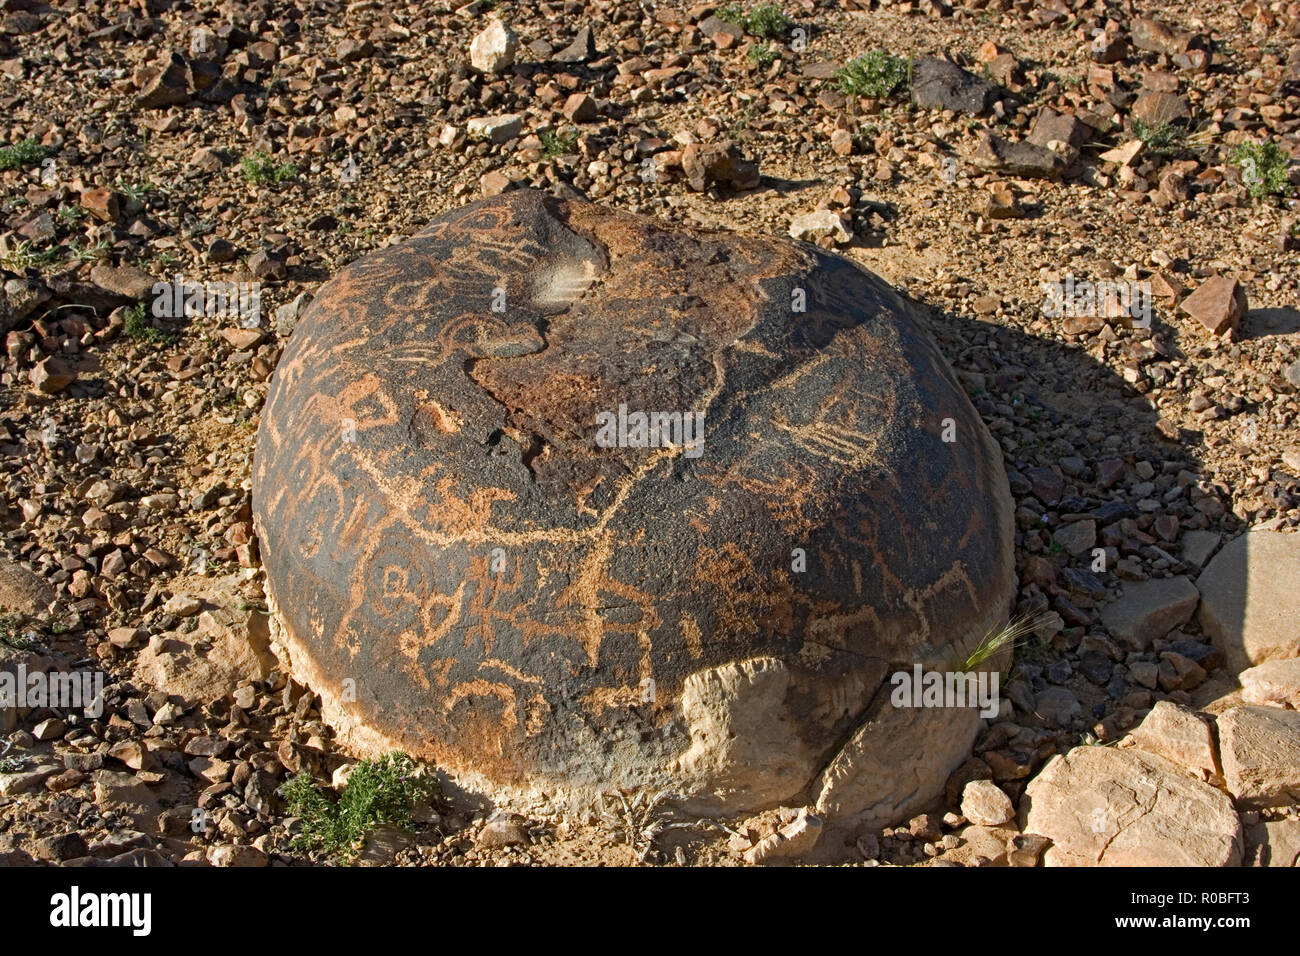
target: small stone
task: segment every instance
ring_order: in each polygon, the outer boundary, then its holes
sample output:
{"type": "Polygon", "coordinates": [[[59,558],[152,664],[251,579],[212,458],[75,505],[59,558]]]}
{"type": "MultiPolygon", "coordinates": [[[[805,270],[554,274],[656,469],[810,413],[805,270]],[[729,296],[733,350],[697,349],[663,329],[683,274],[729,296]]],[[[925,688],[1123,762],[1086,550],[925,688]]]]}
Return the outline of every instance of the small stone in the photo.
{"type": "Polygon", "coordinates": [[[490,818],[476,837],[476,843],[481,847],[527,846],[531,844],[531,838],[525,825],[525,821],[516,815],[497,811],[490,818]]]}
{"type": "Polygon", "coordinates": [[[1010,190],[1005,188],[990,192],[984,197],[982,205],[977,210],[987,218],[995,220],[1007,220],[1023,218],[1024,211],[1010,190]]]}
{"type": "Polygon", "coordinates": [[[1035,712],[1050,726],[1060,728],[1068,727],[1081,716],[1082,708],[1076,696],[1067,688],[1059,686],[1050,686],[1035,695],[1035,712]]]}
{"type": "Polygon", "coordinates": [[[999,826],[1011,820],[1014,815],[1014,808],[1010,799],[1002,789],[989,780],[973,780],[967,783],[962,795],[961,814],[972,823],[984,826],[999,826]]]}
{"type": "Polygon", "coordinates": [[[573,123],[585,123],[595,121],[599,116],[599,111],[593,97],[586,93],[579,92],[570,95],[566,100],[562,110],[563,115],[573,123]]]}
{"type": "Polygon", "coordinates": [[[298,320],[312,299],[311,293],[301,292],[292,301],[277,308],[274,313],[274,326],[278,335],[285,336],[292,334],[298,320]]]}
{"type": "Polygon", "coordinates": [[[484,196],[493,196],[501,194],[510,188],[513,184],[509,177],[497,169],[483,175],[480,179],[480,187],[484,196]]]}
{"type": "Polygon", "coordinates": [[[23,566],[0,556],[0,610],[14,612],[25,615],[36,616],[42,614],[55,599],[55,592],[46,581],[23,566]]]}
{"type": "Polygon", "coordinates": [[[66,731],[66,723],[58,718],[49,718],[36,725],[32,732],[37,741],[49,741],[61,738],[66,731]]]}
{"type": "Polygon", "coordinates": [[[134,770],[143,770],[150,769],[154,764],[151,754],[139,741],[121,741],[110,748],[107,755],[134,770]]]}
{"type": "Polygon", "coordinates": [[[1096,544],[1096,522],[1090,519],[1064,524],[1054,532],[1053,539],[1069,554],[1076,557],[1092,551],[1096,544]]]}
{"type": "Polygon", "coordinates": [[[136,107],[142,109],[158,109],[187,103],[190,99],[188,71],[184,60],[178,53],[172,52],[166,61],[142,68],[136,75],[136,84],[142,90],[135,103],[136,107]]]}
{"type": "Polygon", "coordinates": [[[223,328],[218,330],[218,335],[235,349],[240,351],[252,349],[259,345],[265,337],[266,333],[259,329],[233,328],[223,328]]]}
{"type": "Polygon", "coordinates": [[[69,832],[39,839],[34,843],[33,854],[37,859],[58,862],[90,855],[90,850],[86,840],[82,834],[77,832],[69,832]]]}
{"type": "Polygon", "coordinates": [[[702,192],[712,183],[725,185],[738,190],[754,189],[759,183],[759,163],[745,159],[737,146],[728,139],[713,143],[690,143],[682,150],[681,163],[689,186],[693,191],[702,192]]]}
{"type": "Polygon", "coordinates": [[[1220,335],[1231,329],[1237,328],[1248,307],[1247,299],[1244,289],[1233,279],[1216,275],[1204,281],[1193,293],[1183,300],[1180,307],[1203,325],[1213,334],[1220,335]]]}
{"type": "Polygon", "coordinates": [[[471,138],[484,139],[496,144],[503,144],[518,136],[522,130],[522,117],[517,114],[505,114],[503,115],[471,118],[467,124],[467,133],[471,138]]]}
{"type": "Polygon", "coordinates": [[[104,770],[100,770],[94,773],[95,802],[103,813],[115,812],[126,815],[133,820],[137,829],[153,831],[152,824],[158,813],[157,799],[143,782],[131,774],[104,770]]]}
{"type": "Polygon", "coordinates": [[[1061,177],[1069,166],[1068,160],[1060,154],[1044,147],[1028,142],[1012,142],[985,131],[981,133],[979,145],[971,158],[975,164],[985,168],[1026,178],[1056,179],[1061,177]]]}
{"type": "Polygon", "coordinates": [[[1002,93],[997,86],[963,69],[952,62],[932,57],[918,59],[913,65],[912,92],[917,105],[925,109],[944,109],[976,115],[987,113],[1002,93]]]}
{"type": "Polygon", "coordinates": [[[98,264],[91,270],[91,281],[96,285],[113,293],[132,300],[142,300],[151,293],[156,281],[153,276],[141,269],[131,266],[113,266],[106,264],[98,264]]]}
{"type": "Polygon", "coordinates": [[[1059,502],[1064,491],[1064,478],[1053,469],[1047,466],[1036,466],[1023,470],[1024,477],[1029,480],[1034,497],[1046,505],[1053,505],[1059,502]]]}
{"type": "Polygon", "coordinates": [[[169,598],[164,605],[165,613],[179,617],[191,617],[199,613],[202,608],[202,601],[191,595],[180,594],[169,598]]]}
{"type": "Polygon", "coordinates": [[[924,813],[916,816],[908,821],[908,831],[915,839],[925,842],[931,842],[937,840],[943,835],[941,819],[934,814],[924,813]]]}
{"type": "Polygon", "coordinates": [[[793,220],[788,233],[796,240],[813,242],[822,238],[829,238],[837,244],[847,243],[852,237],[852,233],[845,225],[840,215],[833,210],[821,209],[800,215],[793,220]]]}
{"type": "Polygon", "coordinates": [[[364,866],[394,866],[398,854],[412,845],[413,840],[410,834],[395,825],[382,824],[370,828],[365,835],[362,848],[357,857],[357,864],[364,866]]]}
{"type": "Polygon", "coordinates": [[[1190,119],[1190,111],[1183,97],[1173,93],[1147,91],[1138,96],[1131,109],[1131,116],[1133,120],[1142,122],[1153,130],[1179,122],[1184,122],[1190,119]]]}
{"type": "Polygon", "coordinates": [[[1219,545],[1223,536],[1217,532],[1201,530],[1193,530],[1184,533],[1181,540],[1180,559],[1187,564],[1197,568],[1203,567],[1210,556],[1219,545]]]}
{"type": "Polygon", "coordinates": [[[39,391],[46,394],[57,394],[65,389],[76,380],[76,372],[62,360],[51,355],[37,363],[29,372],[29,379],[34,387],[39,391]]]}
{"type": "Polygon", "coordinates": [[[1300,389],[1300,358],[1291,363],[1284,371],[1284,376],[1287,382],[1297,389],[1300,389]]]}
{"type": "Polygon", "coordinates": [[[491,17],[486,28],[472,39],[469,49],[470,62],[474,69],[482,73],[492,75],[502,73],[514,63],[518,45],[518,37],[511,28],[498,18],[491,17]]]}
{"type": "Polygon", "coordinates": [[[140,638],[140,629],[132,627],[122,627],[109,630],[106,635],[109,642],[120,648],[129,648],[137,644],[140,638]]]}
{"type": "Polygon", "coordinates": [[[744,861],[751,864],[761,864],[795,857],[806,853],[814,847],[820,837],[823,826],[822,820],[808,811],[807,808],[801,808],[793,821],[759,842],[743,854],[744,861]]]}
{"type": "Polygon", "coordinates": [[[1098,157],[1103,162],[1114,163],[1120,166],[1129,166],[1143,150],[1145,145],[1144,141],[1137,138],[1119,146],[1103,152],[1098,157]]]}
{"type": "Polygon", "coordinates": [[[80,207],[97,219],[103,222],[116,223],[121,214],[120,199],[117,193],[107,188],[96,188],[82,193],[79,201],[80,207]]]}
{"type": "Polygon", "coordinates": [[[1033,867],[1037,866],[1042,855],[1051,842],[1048,838],[1038,834],[1030,833],[1019,833],[1010,837],[1007,844],[1007,861],[1009,866],[1016,867],[1033,867]]]}
{"type": "Polygon", "coordinates": [[[55,765],[10,773],[0,773],[0,796],[12,796],[36,789],[60,771],[55,765]]]}
{"type": "Polygon", "coordinates": [[[1195,37],[1191,34],[1177,31],[1165,24],[1152,19],[1137,17],[1130,22],[1130,35],[1132,43],[1137,49],[1164,54],[1171,56],[1186,52],[1190,47],[1195,37]]]}
{"type": "Polygon", "coordinates": [[[1190,658],[1173,651],[1165,651],[1160,653],[1159,678],[1160,688],[1168,693],[1177,690],[1191,690],[1203,682],[1206,676],[1206,671],[1190,658]]]}
{"type": "Polygon", "coordinates": [[[283,257],[267,250],[259,250],[248,257],[247,263],[249,271],[255,278],[283,279],[287,274],[287,268],[283,257]]]}
{"type": "Polygon", "coordinates": [[[86,780],[86,774],[76,770],[68,769],[51,777],[44,782],[47,790],[58,793],[74,788],[86,780]]]}
{"type": "Polygon", "coordinates": [[[1089,138],[1090,128],[1072,115],[1059,113],[1049,107],[1042,107],[1036,117],[1027,141],[1036,145],[1052,150],[1054,142],[1064,144],[1066,153],[1076,155],[1078,150],[1089,138]]]}
{"type": "Polygon", "coordinates": [[[212,866],[218,867],[256,868],[269,866],[269,862],[265,853],[253,846],[225,844],[211,847],[207,852],[207,859],[212,866]]]}
{"type": "Polygon", "coordinates": [[[221,237],[215,237],[207,245],[204,256],[207,261],[216,264],[231,262],[237,258],[238,251],[236,246],[229,240],[221,237]]]}
{"type": "Polygon", "coordinates": [[[563,63],[582,63],[595,59],[598,55],[591,26],[583,26],[570,44],[551,58],[556,62],[563,63]]]}

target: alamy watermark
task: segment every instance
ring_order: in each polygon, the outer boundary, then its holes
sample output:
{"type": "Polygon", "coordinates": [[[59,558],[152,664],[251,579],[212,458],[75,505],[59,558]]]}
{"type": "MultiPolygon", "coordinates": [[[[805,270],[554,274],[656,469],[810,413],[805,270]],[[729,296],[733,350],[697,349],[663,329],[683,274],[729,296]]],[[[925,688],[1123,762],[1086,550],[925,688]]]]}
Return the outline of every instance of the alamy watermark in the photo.
{"type": "Polygon", "coordinates": [[[67,710],[81,708],[85,716],[95,719],[103,715],[104,709],[104,674],[100,672],[27,671],[26,665],[21,663],[12,671],[0,671],[0,708],[52,708],[67,710]]]}
{"type": "Polygon", "coordinates": [[[51,926],[57,928],[129,928],[136,937],[148,936],[151,932],[152,895],[147,892],[83,892],[78,885],[72,885],[68,891],[54,894],[50,898],[51,910],[49,920],[51,926]]]}
{"type": "Polygon", "coordinates": [[[893,706],[900,708],[978,707],[980,716],[989,719],[996,717],[1000,709],[999,687],[1000,677],[997,671],[925,671],[920,664],[915,664],[911,672],[899,671],[891,675],[890,682],[893,686],[890,699],[893,706]]]}
{"type": "Polygon", "coordinates": [[[1048,318],[1075,317],[1097,317],[1110,319],[1128,316],[1134,328],[1150,328],[1152,315],[1152,297],[1150,281],[1110,280],[1079,280],[1072,274],[1066,274],[1062,279],[1055,281],[1042,281],[1040,285],[1045,296],[1043,311],[1048,318]]]}
{"type": "Polygon", "coordinates": [[[704,446],[704,412],[628,411],[626,404],[619,404],[617,412],[601,411],[594,417],[597,428],[595,440],[600,448],[681,448],[686,458],[697,458],[702,455],[704,446]]]}
{"type": "Polygon", "coordinates": [[[155,317],[172,319],[201,316],[235,318],[243,328],[255,328],[260,325],[261,311],[261,296],[260,283],[216,281],[192,282],[177,274],[170,283],[162,282],[156,283],[151,290],[153,295],[152,313],[155,317]]]}

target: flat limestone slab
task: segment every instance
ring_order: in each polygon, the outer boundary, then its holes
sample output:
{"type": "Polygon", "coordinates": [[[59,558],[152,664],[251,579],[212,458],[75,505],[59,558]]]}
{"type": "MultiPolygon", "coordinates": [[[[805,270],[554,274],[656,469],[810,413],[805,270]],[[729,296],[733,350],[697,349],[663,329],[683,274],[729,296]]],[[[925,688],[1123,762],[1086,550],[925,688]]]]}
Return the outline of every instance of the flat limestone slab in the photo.
{"type": "Polygon", "coordinates": [[[1053,758],[1027,787],[1022,805],[1028,804],[1024,830],[1049,837],[1054,842],[1044,855],[1045,866],[1235,866],[1241,862],[1243,849],[1241,825],[1231,799],[1225,793],[1190,776],[1170,760],[1139,750],[1083,745],[1053,758]]]}
{"type": "Polygon", "coordinates": [[[1300,534],[1279,532],[1251,531],[1226,544],[1204,569],[1197,582],[1202,598],[1198,616],[1202,627],[1224,654],[1228,668],[1237,673],[1263,661],[1300,657],[1300,534]]]}

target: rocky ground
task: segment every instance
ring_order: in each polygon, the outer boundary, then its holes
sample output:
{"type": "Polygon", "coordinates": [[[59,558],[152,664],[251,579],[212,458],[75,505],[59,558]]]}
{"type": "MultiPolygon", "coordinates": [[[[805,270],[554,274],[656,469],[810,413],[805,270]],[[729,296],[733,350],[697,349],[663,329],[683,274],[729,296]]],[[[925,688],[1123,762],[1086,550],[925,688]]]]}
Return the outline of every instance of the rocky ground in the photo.
{"type": "MultiPolygon", "coordinates": [[[[1017,506],[1018,613],[1039,615],[1005,682],[1003,710],[950,781],[945,804],[898,827],[861,834],[849,856],[864,863],[989,865],[1084,862],[1292,865],[1300,854],[1300,607],[1300,339],[1294,161],[1267,195],[1240,160],[1242,143],[1269,141],[1300,157],[1300,3],[1152,4],[1050,0],[787,2],[778,35],[758,39],[708,5],[609,3],[100,3],[0,1],[0,254],[3,264],[0,456],[3,460],[0,653],[4,668],[102,670],[110,677],[102,716],[48,708],[0,710],[0,857],[5,863],[305,864],[277,787],[302,769],[327,779],[348,766],[308,693],[285,677],[267,648],[266,608],[251,521],[249,467],[260,407],[283,344],[313,290],[344,263],[414,232],[435,214],[484,194],[532,185],[682,222],[815,240],[875,270],[930,308],[932,331],[1003,450],[1017,506]],[[170,277],[260,284],[262,317],[155,318],[137,306],[170,277]],[[1149,282],[1155,306],[1149,329],[1112,315],[1045,315],[1043,283],[1064,279],[1149,282]],[[873,99],[840,91],[835,71],[874,49],[911,59],[912,93],[873,99]]],[[[436,802],[417,809],[414,833],[374,832],[361,861],[456,865],[551,863],[737,863],[775,859],[803,825],[794,809],[718,826],[612,798],[603,817],[525,820],[436,802]]]]}

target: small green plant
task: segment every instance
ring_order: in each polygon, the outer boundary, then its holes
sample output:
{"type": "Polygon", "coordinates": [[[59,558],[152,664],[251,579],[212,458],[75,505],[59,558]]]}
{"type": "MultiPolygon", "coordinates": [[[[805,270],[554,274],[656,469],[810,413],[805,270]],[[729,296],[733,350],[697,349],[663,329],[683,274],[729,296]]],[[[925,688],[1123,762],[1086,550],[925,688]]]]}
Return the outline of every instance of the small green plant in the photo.
{"type": "Polygon", "coordinates": [[[105,238],[91,245],[84,246],[75,240],[69,243],[71,257],[78,262],[86,262],[105,257],[110,249],[110,244],[105,238]]]}
{"type": "Polygon", "coordinates": [[[751,8],[747,13],[739,3],[732,3],[721,8],[717,13],[718,18],[740,27],[747,35],[761,39],[780,38],[790,27],[792,22],[779,5],[770,3],[760,4],[751,8]]]}
{"type": "Polygon", "coordinates": [[[163,250],[153,254],[150,258],[151,261],[164,271],[169,270],[180,261],[179,256],[174,252],[170,250],[163,250]]]}
{"type": "Polygon", "coordinates": [[[28,138],[6,147],[0,148],[0,171],[6,171],[28,167],[36,165],[52,151],[42,146],[34,138],[28,138]]]}
{"type": "Polygon", "coordinates": [[[10,774],[20,772],[26,767],[27,758],[19,756],[5,756],[0,759],[0,773],[10,774]]]}
{"type": "Polygon", "coordinates": [[[1232,152],[1229,159],[1241,170],[1242,180],[1251,199],[1260,200],[1285,193],[1289,184],[1288,177],[1289,155],[1272,140],[1242,142],[1232,152]]]}
{"type": "Polygon", "coordinates": [[[1181,142],[1184,132],[1180,127],[1167,123],[1154,126],[1136,118],[1133,122],[1133,134],[1149,148],[1157,152],[1166,152],[1181,142]]]}
{"type": "Polygon", "coordinates": [[[145,341],[161,344],[170,343],[175,338],[172,334],[157,328],[148,320],[145,303],[138,303],[127,310],[124,321],[124,329],[127,337],[135,341],[145,341]]]}
{"type": "Polygon", "coordinates": [[[22,240],[15,243],[11,249],[4,257],[2,261],[8,268],[20,272],[29,267],[47,267],[59,261],[60,257],[57,247],[38,251],[31,240],[22,240]]]}
{"type": "Polygon", "coordinates": [[[727,126],[727,137],[733,139],[740,139],[748,136],[748,128],[758,116],[758,108],[753,100],[748,100],[727,126]]]}
{"type": "Polygon", "coordinates": [[[990,631],[976,646],[966,658],[957,665],[957,670],[964,673],[974,670],[1005,647],[1014,648],[1021,645],[1025,638],[1033,633],[1042,622],[1042,617],[1035,615],[1023,615],[1012,619],[1000,629],[990,631]]]}
{"type": "Polygon", "coordinates": [[[67,226],[72,227],[84,217],[85,211],[78,206],[65,204],[59,207],[56,214],[61,221],[67,226]]]}
{"type": "Polygon", "coordinates": [[[296,178],[299,172],[297,166],[289,162],[278,163],[265,151],[258,151],[241,160],[241,170],[247,181],[255,185],[265,185],[283,182],[296,178]]]}
{"type": "Polygon", "coordinates": [[[577,131],[559,132],[552,130],[547,130],[540,134],[544,155],[549,158],[554,158],[570,152],[578,137],[577,131]]]}
{"type": "Polygon", "coordinates": [[[759,42],[750,46],[747,55],[749,60],[757,66],[761,68],[765,68],[774,62],[777,54],[774,48],[766,42],[759,42]]]}
{"type": "Polygon", "coordinates": [[[894,56],[882,50],[875,50],[844,65],[835,75],[839,90],[847,95],[884,99],[908,89],[911,83],[911,60],[894,56]]]}
{"type": "Polygon", "coordinates": [[[115,182],[115,189],[129,200],[140,202],[156,187],[147,179],[140,183],[129,183],[120,179],[115,182]]]}
{"type": "Polygon", "coordinates": [[[31,648],[35,645],[35,641],[30,634],[21,631],[19,619],[10,616],[0,616],[0,642],[10,647],[21,650],[26,650],[31,648]]]}
{"type": "Polygon", "coordinates": [[[388,824],[407,829],[411,827],[414,806],[438,793],[437,783],[430,775],[423,773],[409,756],[398,752],[373,760],[362,760],[354,768],[342,793],[335,802],[319,789],[309,774],[298,773],[279,789],[291,815],[301,818],[301,829],[293,844],[300,850],[318,850],[338,855],[347,863],[354,858],[367,832],[377,825],[388,824]]]}

